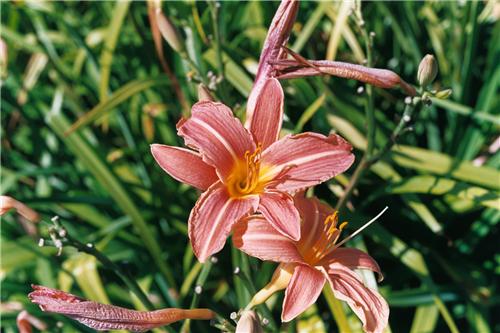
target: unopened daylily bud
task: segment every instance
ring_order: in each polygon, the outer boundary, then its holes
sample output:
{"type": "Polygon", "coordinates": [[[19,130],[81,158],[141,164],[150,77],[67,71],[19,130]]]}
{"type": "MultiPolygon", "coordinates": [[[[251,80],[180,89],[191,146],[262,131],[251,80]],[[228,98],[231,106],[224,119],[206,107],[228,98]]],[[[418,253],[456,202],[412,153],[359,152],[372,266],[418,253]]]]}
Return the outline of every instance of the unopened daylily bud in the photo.
{"type": "Polygon", "coordinates": [[[19,214],[28,220],[32,222],[40,222],[40,217],[38,213],[24,204],[18,201],[11,197],[7,196],[0,196],[0,216],[12,209],[16,209],[19,214]]]}
{"type": "Polygon", "coordinates": [[[271,280],[266,286],[256,293],[245,309],[249,309],[255,306],[263,303],[271,296],[276,292],[280,290],[285,289],[288,285],[292,276],[295,266],[296,265],[290,264],[280,264],[276,269],[272,276],[271,280]]]}
{"type": "Polygon", "coordinates": [[[450,97],[452,93],[452,89],[445,89],[440,91],[435,94],[435,97],[439,99],[446,99],[450,97]]]}
{"type": "Polygon", "coordinates": [[[201,101],[215,101],[209,90],[205,85],[200,83],[198,86],[198,100],[201,101]]]}
{"type": "Polygon", "coordinates": [[[425,87],[434,81],[437,75],[438,71],[438,66],[436,60],[433,55],[427,54],[420,63],[418,68],[417,79],[421,87],[425,87]]]}
{"type": "Polygon", "coordinates": [[[182,43],[177,30],[167,17],[163,13],[160,7],[157,7],[155,10],[157,24],[162,36],[167,42],[175,51],[179,52],[183,51],[184,47],[183,43],[182,43]]]}
{"type": "Polygon", "coordinates": [[[32,331],[32,326],[36,327],[37,329],[42,331],[47,329],[47,326],[44,322],[28,313],[25,309],[18,314],[18,315],[16,319],[16,322],[19,333],[31,333],[32,331]]]}
{"type": "Polygon", "coordinates": [[[103,304],[83,299],[71,294],[62,291],[40,286],[32,285],[33,291],[28,296],[33,303],[38,304],[43,311],[62,314],[96,330],[117,330],[144,331],[170,324],[176,321],[187,319],[209,320],[215,318],[215,313],[208,309],[184,309],[170,308],[153,311],[136,311],[112,305],[103,304]]]}
{"type": "Polygon", "coordinates": [[[246,310],[242,312],[242,314],[237,324],[236,328],[235,333],[264,333],[258,316],[254,311],[246,310]]]}

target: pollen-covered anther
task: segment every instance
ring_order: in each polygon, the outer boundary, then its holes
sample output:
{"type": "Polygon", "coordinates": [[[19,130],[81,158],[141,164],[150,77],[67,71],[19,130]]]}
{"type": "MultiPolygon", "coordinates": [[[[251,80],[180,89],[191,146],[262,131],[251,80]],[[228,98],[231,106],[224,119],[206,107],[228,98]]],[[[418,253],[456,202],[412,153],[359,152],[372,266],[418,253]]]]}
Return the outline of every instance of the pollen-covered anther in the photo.
{"type": "Polygon", "coordinates": [[[319,261],[333,249],[335,245],[338,240],[343,229],[347,226],[348,222],[343,222],[338,226],[338,211],[336,211],[325,218],[323,226],[323,230],[318,238],[314,244],[311,248],[305,251],[304,257],[307,263],[313,264],[319,261]]]}

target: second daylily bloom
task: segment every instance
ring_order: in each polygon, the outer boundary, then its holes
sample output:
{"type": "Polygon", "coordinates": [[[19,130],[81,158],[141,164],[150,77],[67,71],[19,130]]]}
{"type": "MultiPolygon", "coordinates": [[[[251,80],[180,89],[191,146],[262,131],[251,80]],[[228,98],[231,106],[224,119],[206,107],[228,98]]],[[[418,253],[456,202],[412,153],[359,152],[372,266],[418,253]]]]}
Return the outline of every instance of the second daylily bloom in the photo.
{"type": "Polygon", "coordinates": [[[378,264],[367,254],[357,249],[337,247],[342,243],[336,243],[346,223],[338,224],[337,213],[330,207],[322,203],[317,198],[307,199],[298,193],[295,197],[295,203],[303,219],[300,241],[294,241],[279,234],[258,214],[240,221],[234,228],[233,242],[239,249],[252,256],[265,260],[280,262],[270,283],[254,296],[248,308],[263,302],[276,291],[286,288],[282,314],[282,320],[288,322],[303,312],[317,300],[326,282],[330,284],[335,295],[338,299],[346,301],[353,311],[362,320],[364,331],[372,333],[381,333],[388,321],[389,309],[387,303],[376,291],[366,287],[353,269],[368,269],[376,272],[382,277],[378,264]]]}
{"type": "Polygon", "coordinates": [[[339,136],[334,134],[327,136],[314,133],[304,133],[296,135],[288,135],[278,140],[283,114],[283,91],[277,79],[269,79],[265,84],[260,95],[251,121],[246,129],[225,104],[208,101],[202,101],[195,104],[192,109],[192,115],[189,119],[179,121],[178,132],[187,145],[195,150],[156,144],[151,146],[152,154],[160,166],[174,178],[205,191],[200,198],[191,212],[189,220],[189,235],[195,254],[202,263],[211,255],[221,250],[234,224],[243,217],[258,211],[280,233],[295,240],[300,239],[300,218],[290,193],[321,183],[344,171],[353,163],[354,157],[351,151],[352,146],[339,136]]]}

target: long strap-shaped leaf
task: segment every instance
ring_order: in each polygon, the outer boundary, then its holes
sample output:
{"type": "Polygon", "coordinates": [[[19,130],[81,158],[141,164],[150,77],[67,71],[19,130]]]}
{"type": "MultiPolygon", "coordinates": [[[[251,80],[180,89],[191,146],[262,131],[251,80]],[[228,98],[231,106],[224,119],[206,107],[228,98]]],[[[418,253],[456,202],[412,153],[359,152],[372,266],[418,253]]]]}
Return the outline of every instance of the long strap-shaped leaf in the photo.
{"type": "Polygon", "coordinates": [[[68,148],[80,161],[86,168],[108,192],[123,212],[130,216],[133,224],[162,274],[163,274],[171,287],[176,288],[175,281],[171,272],[163,259],[160,247],[135,204],[119,181],[102,160],[98,156],[92,147],[76,133],[70,136],[64,135],[70,125],[66,118],[60,111],[62,105],[63,97],[62,90],[58,89],[55,94],[51,111],[46,115],[46,122],[53,131],[58,135],[68,148]]]}
{"type": "Polygon", "coordinates": [[[137,93],[155,86],[164,85],[168,85],[170,81],[165,77],[160,77],[156,78],[151,78],[135,80],[130,82],[114,92],[109,98],[95,106],[95,107],[84,115],[67,129],[65,130],[64,135],[68,135],[78,129],[87,125],[93,121],[110,112],[121,103],[137,93]]]}

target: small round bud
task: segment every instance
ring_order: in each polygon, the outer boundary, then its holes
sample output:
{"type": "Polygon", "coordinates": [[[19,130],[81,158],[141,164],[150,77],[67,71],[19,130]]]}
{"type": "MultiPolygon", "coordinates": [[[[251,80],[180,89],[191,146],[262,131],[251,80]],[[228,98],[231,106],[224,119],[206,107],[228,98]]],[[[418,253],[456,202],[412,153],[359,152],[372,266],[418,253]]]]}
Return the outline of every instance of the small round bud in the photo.
{"type": "Polygon", "coordinates": [[[58,233],[59,237],[63,238],[66,237],[67,233],[66,229],[62,228],[58,231],[58,233]]]}
{"type": "Polygon", "coordinates": [[[236,320],[238,316],[236,312],[231,312],[230,317],[231,320],[236,320]]]}
{"type": "Polygon", "coordinates": [[[452,89],[445,89],[440,91],[435,94],[435,97],[439,99],[446,99],[450,97],[452,93],[452,89]]]}
{"type": "Polygon", "coordinates": [[[438,67],[437,62],[433,55],[427,54],[420,63],[418,68],[417,79],[421,87],[425,87],[432,83],[436,77],[438,72],[438,67]]]}
{"type": "Polygon", "coordinates": [[[199,295],[200,293],[201,295],[203,288],[202,290],[202,286],[198,285],[197,285],[194,290],[195,293],[199,295]]]}
{"type": "Polygon", "coordinates": [[[213,255],[210,259],[211,263],[213,264],[217,264],[218,260],[218,258],[214,256],[213,255]]]}
{"type": "Polygon", "coordinates": [[[93,244],[92,243],[88,243],[85,245],[89,248],[92,248],[93,246],[93,244]]]}
{"type": "Polygon", "coordinates": [[[360,94],[362,94],[364,91],[364,87],[363,86],[359,86],[357,89],[357,93],[360,94]]]}
{"type": "Polygon", "coordinates": [[[413,97],[407,96],[404,101],[405,104],[410,105],[412,102],[412,98],[413,97]]]}
{"type": "Polygon", "coordinates": [[[262,320],[262,324],[265,326],[267,326],[269,324],[269,320],[267,318],[263,318],[262,320]]]}
{"type": "Polygon", "coordinates": [[[38,244],[39,247],[43,247],[45,244],[45,240],[42,238],[40,238],[38,244]]]}
{"type": "Polygon", "coordinates": [[[232,272],[236,275],[238,275],[240,272],[240,268],[239,267],[235,267],[234,271],[232,272]]]}

